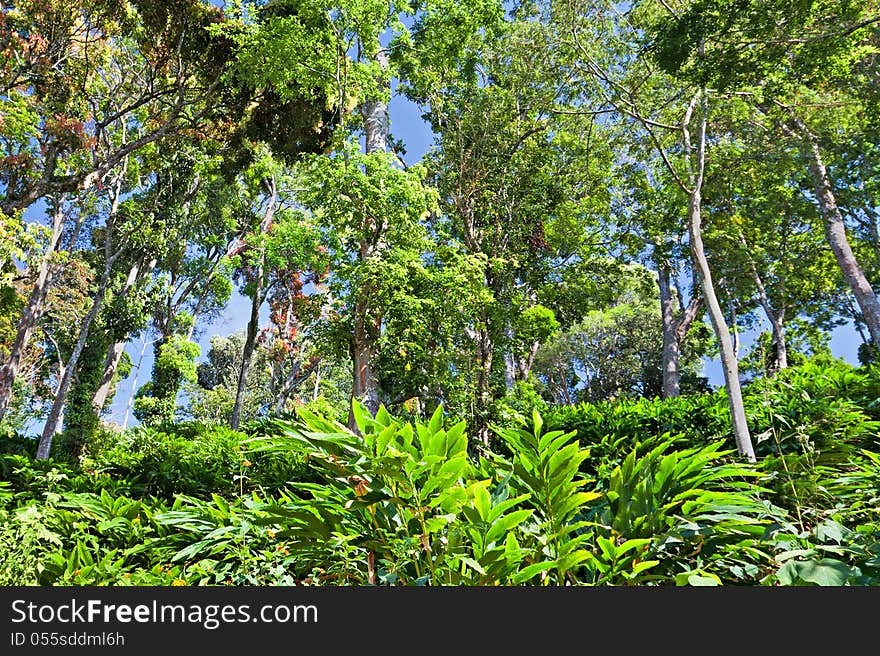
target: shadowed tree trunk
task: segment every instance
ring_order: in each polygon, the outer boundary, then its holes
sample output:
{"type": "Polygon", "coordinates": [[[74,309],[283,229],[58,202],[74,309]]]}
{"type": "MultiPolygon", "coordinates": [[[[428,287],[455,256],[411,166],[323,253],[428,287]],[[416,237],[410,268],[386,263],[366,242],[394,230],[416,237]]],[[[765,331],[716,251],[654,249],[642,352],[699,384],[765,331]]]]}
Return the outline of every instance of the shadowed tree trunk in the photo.
{"type": "MultiPolygon", "coordinates": [[[[15,339],[6,362],[0,369],[0,421],[4,417],[10,403],[14,386],[23,358],[35,329],[45,309],[45,302],[53,280],[63,266],[51,261],[57,252],[64,225],[65,214],[62,202],[59,198],[55,208],[49,244],[40,262],[37,276],[19,320],[15,339]]],[[[81,217],[73,232],[78,233],[78,229],[82,222],[81,217]]]]}
{"type": "MultiPolygon", "coordinates": [[[[680,396],[680,362],[681,344],[703,304],[702,294],[695,294],[687,307],[683,307],[679,316],[675,315],[675,303],[671,283],[671,272],[667,261],[663,258],[658,257],[658,284],[660,296],[662,328],[662,398],[674,398],[680,396]]],[[[679,305],[683,304],[679,295],[679,305]]]]}

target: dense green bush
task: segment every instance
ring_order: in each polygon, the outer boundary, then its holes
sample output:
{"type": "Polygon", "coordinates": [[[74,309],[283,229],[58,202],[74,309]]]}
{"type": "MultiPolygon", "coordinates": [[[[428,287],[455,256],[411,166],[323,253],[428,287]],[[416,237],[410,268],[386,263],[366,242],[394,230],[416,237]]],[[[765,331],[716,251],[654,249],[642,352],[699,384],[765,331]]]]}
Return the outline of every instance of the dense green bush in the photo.
{"type": "Polygon", "coordinates": [[[246,445],[247,433],[233,431],[223,425],[209,425],[193,422],[177,424],[172,431],[141,426],[119,435],[117,440],[91,452],[83,462],[85,468],[110,473],[115,477],[130,480],[144,496],[151,494],[170,499],[179,494],[208,498],[213,494],[232,495],[258,488],[273,490],[285,486],[289,480],[298,480],[306,472],[303,463],[295,458],[249,453],[246,445]]]}
{"type": "Polygon", "coordinates": [[[0,584],[129,585],[352,585],[880,585],[880,463],[873,393],[877,388],[872,370],[808,365],[748,387],[746,407],[760,446],[757,464],[742,463],[731,448],[723,395],[585,405],[550,411],[546,420],[536,411],[493,429],[495,449],[472,453],[465,428],[437,410],[428,422],[391,417],[383,408],[375,418],[356,405],[359,432],[306,410],[287,420],[267,420],[239,432],[194,422],[162,430],[141,427],[91,440],[79,464],[33,460],[28,440],[9,434],[0,463],[0,584]]]}

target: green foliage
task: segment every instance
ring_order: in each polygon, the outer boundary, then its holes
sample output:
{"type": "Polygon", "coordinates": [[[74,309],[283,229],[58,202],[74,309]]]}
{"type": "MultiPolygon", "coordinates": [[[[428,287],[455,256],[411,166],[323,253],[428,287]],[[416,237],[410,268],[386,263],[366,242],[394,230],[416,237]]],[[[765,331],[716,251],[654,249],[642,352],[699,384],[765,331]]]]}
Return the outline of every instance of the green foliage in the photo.
{"type": "Polygon", "coordinates": [[[497,0],[229,2],[221,9],[196,0],[101,3],[19,0],[0,14],[0,357],[7,358],[20,328],[34,332],[20,362],[9,403],[0,398],[0,585],[873,585],[880,583],[880,372],[868,345],[859,349],[864,367],[854,368],[831,357],[826,332],[844,320],[864,322],[824,241],[838,209],[870,285],[878,281],[876,4],[848,0],[504,3],[497,0]],[[738,331],[754,329],[762,312],[787,330],[788,370],[771,334],[760,335],[743,366],[745,411],[759,461],[746,465],[735,455],[725,390],[710,391],[700,360],[712,346],[699,306],[685,307],[682,283],[699,286],[683,228],[688,205],[701,192],[701,229],[722,308],[738,331]],[[136,392],[134,430],[116,430],[91,405],[110,344],[123,343],[151,323],[157,335],[152,380],[136,392]],[[405,144],[388,134],[388,152],[361,153],[364,119],[378,102],[394,107],[391,80],[422,111],[436,138],[423,162],[405,162],[405,144]],[[248,362],[241,432],[219,425],[230,420],[246,340],[214,336],[206,361],[197,363],[199,322],[212,321],[227,307],[238,275],[241,292],[255,301],[245,360],[248,362]],[[682,397],[660,396],[664,356],[657,282],[677,305],[672,319],[699,310],[685,335],[680,335],[682,397]],[[65,371],[75,374],[53,460],[34,460],[35,441],[11,430],[36,423],[65,371]],[[108,264],[106,297],[77,362],[71,356],[98,273],[108,264]],[[682,117],[707,119],[706,170],[682,140],[682,117]],[[53,273],[44,308],[29,318],[28,299],[38,271],[53,273]],[[349,403],[354,387],[367,389],[370,408],[349,403]],[[43,199],[50,211],[32,220],[22,210],[43,199]],[[50,246],[45,222],[62,222],[50,246]],[[259,326],[265,302],[271,326],[259,326]]]}
{"type": "Polygon", "coordinates": [[[375,418],[356,405],[359,436],[337,422],[301,409],[296,420],[268,420],[252,427],[248,435],[201,424],[179,424],[174,434],[143,427],[91,444],[81,467],[12,454],[0,457],[0,535],[5,555],[4,582],[9,584],[120,585],[220,584],[235,585],[488,585],[874,585],[880,578],[880,456],[867,449],[851,451],[845,459],[812,466],[825,494],[793,501],[775,491],[779,477],[770,458],[753,465],[736,462],[720,440],[703,437],[701,445],[686,444],[686,436],[657,431],[656,415],[641,423],[656,428],[634,442],[623,437],[635,424],[633,407],[618,417],[621,436],[583,448],[575,431],[549,430],[538,411],[519,426],[495,428],[503,452],[470,457],[464,423],[447,420],[439,407],[427,423],[402,421],[381,409],[375,418]]]}
{"type": "Polygon", "coordinates": [[[544,584],[560,584],[577,581],[577,572],[582,564],[591,559],[591,554],[583,545],[590,538],[587,533],[576,534],[587,523],[575,521],[586,505],[600,497],[601,493],[585,491],[590,481],[581,477],[579,471],[580,463],[590,455],[588,450],[580,449],[573,432],[554,431],[542,432],[543,422],[536,410],[533,414],[533,429],[498,429],[499,436],[512,452],[512,464],[513,490],[528,498],[535,510],[534,517],[536,524],[533,528],[539,549],[540,559],[527,565],[514,578],[514,582],[540,581],[544,584]]]}
{"type": "Polygon", "coordinates": [[[134,405],[134,414],[140,421],[150,425],[160,425],[173,420],[177,405],[177,394],[184,382],[193,383],[197,381],[197,369],[194,360],[201,354],[199,345],[176,334],[157,344],[153,370],[153,380],[143,386],[138,390],[134,405]]]}
{"type": "MultiPolygon", "coordinates": [[[[658,397],[662,389],[662,329],[657,286],[646,269],[634,266],[625,269],[618,284],[620,294],[610,306],[588,312],[566,329],[555,334],[541,346],[535,357],[534,374],[545,383],[548,396],[561,405],[581,401],[597,401],[630,397],[658,397]]],[[[685,393],[701,391],[705,385],[701,380],[702,358],[711,343],[708,326],[700,322],[694,322],[683,341],[679,366],[682,388],[685,393]]]]}
{"type": "Polygon", "coordinates": [[[0,509],[0,548],[3,554],[3,567],[0,567],[0,585],[12,586],[38,585],[42,571],[42,562],[54,551],[62,545],[61,537],[46,527],[48,511],[34,504],[30,504],[10,509],[0,509]]]}
{"type": "Polygon", "coordinates": [[[771,525],[784,519],[784,510],[774,507],[760,497],[763,490],[756,482],[762,473],[749,466],[729,462],[730,451],[723,451],[719,442],[696,448],[671,450],[676,444],[675,440],[659,438],[659,445],[644,453],[630,452],[609,476],[605,498],[608,502],[596,510],[595,519],[611,537],[624,536],[630,539],[648,539],[641,558],[656,561],[652,576],[680,577],[683,572],[696,570],[719,581],[758,583],[769,574],[772,553],[761,542],[764,534],[771,525]]]}
{"type": "Polygon", "coordinates": [[[127,480],[139,494],[156,496],[170,500],[180,494],[196,497],[209,497],[213,494],[231,495],[257,489],[272,491],[284,487],[288,481],[302,477],[306,473],[302,461],[294,457],[278,457],[262,454],[251,454],[246,445],[247,435],[216,424],[189,423],[176,425],[171,431],[142,426],[121,434],[103,450],[90,453],[83,466],[127,480]]]}

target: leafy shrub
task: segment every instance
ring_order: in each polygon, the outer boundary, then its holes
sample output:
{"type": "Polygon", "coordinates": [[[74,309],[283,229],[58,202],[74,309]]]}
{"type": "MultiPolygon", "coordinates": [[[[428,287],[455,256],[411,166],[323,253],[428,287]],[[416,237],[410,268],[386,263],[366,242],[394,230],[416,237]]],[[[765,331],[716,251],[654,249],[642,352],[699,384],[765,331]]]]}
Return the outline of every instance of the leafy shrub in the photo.
{"type": "Polygon", "coordinates": [[[298,478],[304,470],[302,463],[296,459],[249,454],[245,442],[247,435],[224,426],[188,423],[175,425],[174,432],[141,426],[121,435],[117,442],[102,452],[96,453],[83,465],[132,481],[143,496],[152,494],[169,499],[181,494],[206,498],[214,494],[236,495],[257,487],[272,489],[282,487],[290,480],[298,478]]]}

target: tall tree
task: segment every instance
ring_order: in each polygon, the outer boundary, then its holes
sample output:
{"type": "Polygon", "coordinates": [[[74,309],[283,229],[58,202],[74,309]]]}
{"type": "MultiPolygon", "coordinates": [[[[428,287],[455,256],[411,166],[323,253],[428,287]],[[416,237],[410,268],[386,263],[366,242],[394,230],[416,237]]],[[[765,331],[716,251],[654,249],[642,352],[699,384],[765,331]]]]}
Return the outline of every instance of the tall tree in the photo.
{"type": "MultiPolygon", "coordinates": [[[[11,217],[42,199],[102,190],[123,162],[162,140],[203,127],[224,111],[221,79],[228,63],[228,39],[211,35],[207,28],[223,20],[220,10],[197,1],[159,2],[114,3],[27,2],[1,6],[0,40],[7,55],[0,66],[4,97],[4,114],[13,119],[0,121],[0,212],[11,217]]],[[[49,261],[57,249],[60,217],[57,213],[52,222],[50,242],[31,299],[22,317],[18,345],[0,371],[0,418],[5,411],[16,375],[17,359],[40,312],[40,305],[53,275],[49,261]]]]}
{"type": "Polygon", "coordinates": [[[586,111],[613,110],[618,116],[645,131],[653,142],[672,179],[687,196],[687,220],[689,244],[695,275],[699,277],[703,298],[719,345],[721,361],[735,441],[739,453],[751,461],[756,460],[744,408],[737,361],[728,324],[721,306],[703,243],[703,188],[706,170],[707,131],[709,119],[709,88],[699,84],[678,84],[652,67],[640,54],[644,48],[651,49],[651,42],[645,43],[644,16],[638,13],[621,14],[612,4],[601,0],[580,2],[552,14],[559,31],[562,47],[567,49],[573,66],[580,72],[586,111]],[[668,140],[664,142],[664,133],[675,136],[673,151],[668,140]],[[597,31],[597,26],[613,25],[614,29],[597,31]]]}
{"type": "Polygon", "coordinates": [[[555,111],[563,91],[560,71],[541,24],[524,15],[506,20],[501,5],[490,1],[459,4],[431,3],[415,24],[411,41],[401,45],[398,55],[405,75],[406,94],[426,109],[425,115],[437,135],[437,146],[428,159],[440,192],[442,215],[450,239],[470,257],[481,261],[486,301],[479,304],[466,330],[472,344],[462,355],[474,364],[456,367],[473,378],[470,416],[475,434],[487,445],[493,402],[520,375],[527,374],[535,343],[523,348],[516,341],[530,332],[530,308],[541,306],[551,310],[559,298],[556,288],[566,272],[590,257],[588,234],[593,211],[602,195],[591,185],[596,172],[590,167],[572,166],[573,160],[593,158],[601,169],[602,158],[594,152],[602,141],[597,125],[555,111]]]}
{"type": "Polygon", "coordinates": [[[855,254],[835,192],[834,176],[827,167],[824,143],[832,134],[834,142],[859,132],[866,116],[870,122],[873,112],[864,113],[867,95],[859,87],[873,82],[862,64],[873,56],[880,13],[876,3],[841,0],[788,2],[784,0],[736,2],[725,0],[699,0],[660,12],[654,26],[655,60],[669,73],[717,90],[750,99],[756,111],[779,136],[797,148],[811,180],[811,191],[822,215],[826,241],[857,302],[874,343],[880,344],[880,302],[855,254]]]}

